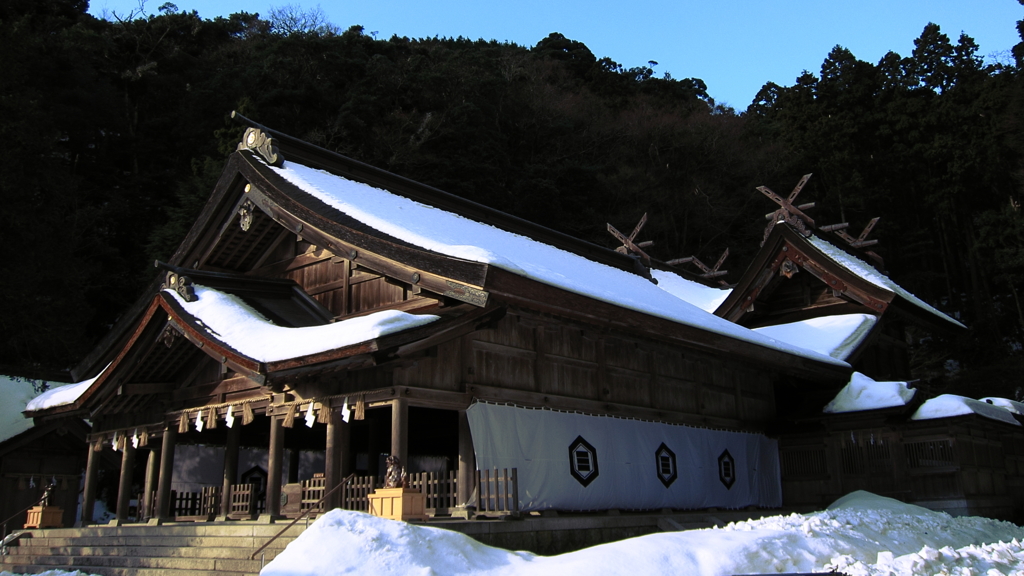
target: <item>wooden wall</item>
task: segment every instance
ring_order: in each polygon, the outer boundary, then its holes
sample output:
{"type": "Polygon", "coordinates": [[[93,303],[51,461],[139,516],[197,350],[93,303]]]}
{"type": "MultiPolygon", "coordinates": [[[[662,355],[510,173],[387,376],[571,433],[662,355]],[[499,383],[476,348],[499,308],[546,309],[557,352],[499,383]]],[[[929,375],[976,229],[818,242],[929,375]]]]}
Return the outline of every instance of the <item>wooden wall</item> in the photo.
{"type": "Polygon", "coordinates": [[[1024,497],[1019,491],[1024,484],[1024,433],[1007,425],[972,416],[957,418],[884,424],[878,419],[871,423],[866,415],[865,420],[845,419],[832,429],[813,431],[814,423],[807,432],[783,435],[779,440],[784,503],[789,506],[826,506],[840,496],[856,490],[862,490],[958,514],[966,513],[1011,518],[1020,513],[1024,497]]]}
{"type": "Polygon", "coordinates": [[[290,241],[279,244],[270,258],[271,263],[248,273],[255,275],[277,278],[287,278],[294,281],[338,318],[361,315],[381,309],[398,309],[407,310],[434,305],[435,300],[414,294],[407,287],[390,283],[381,275],[358,265],[357,261],[337,257],[329,251],[304,241],[290,241]]]}
{"type": "MultiPolygon", "coordinates": [[[[59,487],[52,493],[51,504],[64,509],[63,519],[64,525],[70,527],[74,524],[79,488],[79,477],[84,469],[87,446],[83,439],[69,432],[56,429],[45,434],[34,434],[31,430],[10,440],[19,446],[0,456],[0,522],[35,502],[42,494],[42,488],[56,475],[59,487]],[[30,488],[28,479],[34,479],[36,487],[30,488]]],[[[27,515],[19,514],[8,526],[8,532],[22,527],[27,515]]]]}
{"type": "Polygon", "coordinates": [[[701,415],[750,423],[764,423],[775,417],[773,388],[770,375],[749,367],[659,343],[622,334],[608,334],[588,326],[570,321],[517,310],[506,315],[494,329],[478,331],[465,336],[458,342],[439,346],[434,356],[418,360],[415,365],[394,370],[393,384],[435,388],[458,391],[466,384],[476,384],[518,391],[614,403],[685,414],[701,415]]]}

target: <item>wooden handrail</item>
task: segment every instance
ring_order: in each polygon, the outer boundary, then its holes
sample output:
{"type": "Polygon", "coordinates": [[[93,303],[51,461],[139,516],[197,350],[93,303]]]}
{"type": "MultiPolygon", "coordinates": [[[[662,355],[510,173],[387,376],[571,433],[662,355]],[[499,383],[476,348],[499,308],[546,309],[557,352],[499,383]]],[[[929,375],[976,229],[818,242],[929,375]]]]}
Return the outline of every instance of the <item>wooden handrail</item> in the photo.
{"type": "Polygon", "coordinates": [[[287,526],[279,532],[258,549],[250,555],[250,560],[254,560],[256,555],[260,553],[279,537],[314,510],[318,509],[323,502],[336,491],[346,485],[357,474],[353,472],[344,479],[336,487],[325,493],[323,497],[296,518],[287,526]]]}

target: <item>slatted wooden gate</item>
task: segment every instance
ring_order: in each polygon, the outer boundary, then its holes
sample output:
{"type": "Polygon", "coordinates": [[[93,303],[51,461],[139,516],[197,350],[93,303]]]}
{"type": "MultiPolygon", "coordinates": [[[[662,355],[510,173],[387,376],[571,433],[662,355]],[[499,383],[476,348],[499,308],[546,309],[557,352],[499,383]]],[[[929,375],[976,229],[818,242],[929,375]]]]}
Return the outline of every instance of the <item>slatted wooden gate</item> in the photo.
{"type": "Polygon", "coordinates": [[[491,516],[512,515],[519,516],[517,468],[495,470],[477,470],[477,514],[491,516]]]}

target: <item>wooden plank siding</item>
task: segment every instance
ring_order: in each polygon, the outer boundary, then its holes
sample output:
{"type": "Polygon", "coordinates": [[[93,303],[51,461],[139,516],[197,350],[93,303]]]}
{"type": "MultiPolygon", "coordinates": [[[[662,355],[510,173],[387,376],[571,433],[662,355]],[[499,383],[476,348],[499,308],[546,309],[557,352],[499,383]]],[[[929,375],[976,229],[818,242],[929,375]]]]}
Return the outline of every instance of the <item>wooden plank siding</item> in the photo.
{"type": "Polygon", "coordinates": [[[771,376],[739,363],[727,362],[690,351],[683,352],[661,343],[618,335],[610,335],[574,322],[552,318],[517,309],[500,320],[494,329],[477,331],[462,337],[460,341],[438,346],[431,355],[418,359],[414,365],[393,368],[393,378],[352,374],[348,379],[358,378],[362,386],[402,385],[458,391],[471,384],[508,390],[511,397],[523,397],[513,392],[525,392],[712,417],[719,420],[763,424],[776,416],[771,376]]]}

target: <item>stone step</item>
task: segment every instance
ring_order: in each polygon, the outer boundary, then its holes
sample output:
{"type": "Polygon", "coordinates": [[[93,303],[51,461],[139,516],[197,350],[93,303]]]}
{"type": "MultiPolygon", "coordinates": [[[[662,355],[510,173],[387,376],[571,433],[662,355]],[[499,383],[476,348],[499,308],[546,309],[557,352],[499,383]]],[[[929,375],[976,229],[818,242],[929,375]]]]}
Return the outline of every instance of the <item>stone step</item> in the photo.
{"type": "MultiPolygon", "coordinates": [[[[257,547],[178,547],[156,546],[119,547],[82,545],[80,546],[25,546],[11,547],[9,551],[11,555],[22,556],[105,556],[118,555],[151,558],[215,558],[248,559],[257,547]]],[[[266,549],[268,557],[282,552],[287,543],[275,543],[266,549]]]]}
{"type": "MultiPolygon", "coordinates": [[[[150,535],[148,536],[129,536],[109,537],[93,536],[74,538],[23,538],[19,540],[17,546],[39,546],[50,547],[83,546],[130,547],[148,546],[181,547],[236,547],[257,548],[270,540],[270,537],[253,537],[249,536],[239,537],[219,536],[215,537],[193,536],[168,536],[150,535]]],[[[274,541],[274,545],[282,541],[286,543],[294,540],[295,536],[283,536],[274,541]]]]}
{"type": "MultiPolygon", "coordinates": [[[[271,537],[287,527],[285,523],[269,524],[245,523],[187,523],[183,524],[167,524],[159,526],[137,525],[126,525],[117,527],[99,526],[80,528],[57,528],[30,530],[34,537],[81,537],[98,536],[105,537],[159,534],[183,536],[238,536],[271,537]]],[[[306,527],[305,522],[300,522],[287,529],[286,534],[297,535],[304,531],[306,527]]]]}
{"type": "MultiPolygon", "coordinates": [[[[249,560],[251,554],[280,532],[287,524],[261,524],[242,522],[204,524],[200,523],[175,524],[158,526],[134,525],[116,527],[98,526],[83,528],[32,530],[9,548],[9,555],[0,559],[0,569],[16,573],[36,573],[54,569],[70,571],[76,570],[103,576],[200,576],[216,574],[234,576],[257,575],[261,567],[261,559],[249,560]]],[[[262,553],[267,563],[274,558],[306,528],[305,523],[299,523],[287,530],[262,553]]]]}
{"type": "MultiPolygon", "coordinates": [[[[84,566],[61,566],[59,569],[67,571],[80,571],[86,574],[94,574],[102,576],[219,576],[223,575],[236,576],[257,576],[259,572],[258,565],[255,570],[240,572],[207,571],[153,568],[137,568],[129,569],[114,567],[84,566]]],[[[2,569],[18,574],[34,574],[54,569],[54,566],[43,566],[31,564],[5,565],[2,569]]]]}

